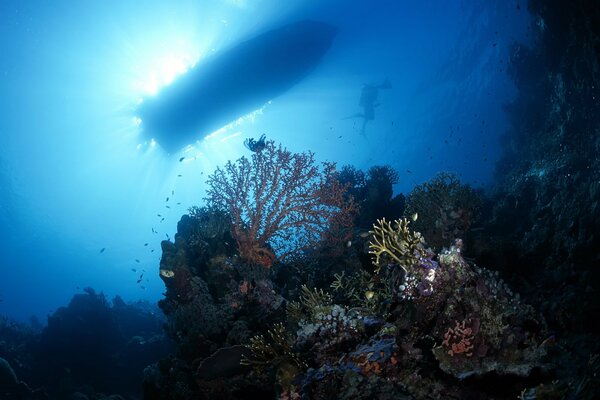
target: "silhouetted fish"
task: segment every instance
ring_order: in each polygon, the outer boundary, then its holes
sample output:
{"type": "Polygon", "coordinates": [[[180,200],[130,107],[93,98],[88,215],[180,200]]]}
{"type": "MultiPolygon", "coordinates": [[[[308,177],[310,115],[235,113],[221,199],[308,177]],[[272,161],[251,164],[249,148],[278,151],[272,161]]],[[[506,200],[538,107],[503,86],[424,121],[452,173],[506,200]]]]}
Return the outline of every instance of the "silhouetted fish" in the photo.
{"type": "Polygon", "coordinates": [[[98,252],[102,253],[107,249],[105,248],[103,248],[98,252]]]}
{"type": "Polygon", "coordinates": [[[139,263],[140,263],[140,260],[139,259],[135,259],[136,262],[139,263]]]}

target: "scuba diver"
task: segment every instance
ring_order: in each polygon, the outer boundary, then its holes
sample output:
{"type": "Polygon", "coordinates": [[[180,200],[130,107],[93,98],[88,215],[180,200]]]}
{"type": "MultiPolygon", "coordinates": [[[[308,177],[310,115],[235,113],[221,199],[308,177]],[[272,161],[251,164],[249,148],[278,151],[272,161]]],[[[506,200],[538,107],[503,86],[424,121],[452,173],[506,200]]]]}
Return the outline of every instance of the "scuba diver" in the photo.
{"type": "Polygon", "coordinates": [[[254,138],[249,138],[245,139],[244,144],[244,146],[248,149],[253,152],[258,153],[264,149],[266,145],[265,143],[265,139],[266,135],[264,133],[259,139],[257,142],[254,138]]]}
{"type": "Polygon", "coordinates": [[[388,89],[392,87],[391,82],[387,79],[379,85],[364,84],[359,102],[359,106],[363,109],[363,113],[358,113],[344,119],[357,118],[362,118],[363,122],[360,133],[364,136],[367,122],[375,119],[375,109],[380,104],[376,102],[380,89],[388,89]]]}

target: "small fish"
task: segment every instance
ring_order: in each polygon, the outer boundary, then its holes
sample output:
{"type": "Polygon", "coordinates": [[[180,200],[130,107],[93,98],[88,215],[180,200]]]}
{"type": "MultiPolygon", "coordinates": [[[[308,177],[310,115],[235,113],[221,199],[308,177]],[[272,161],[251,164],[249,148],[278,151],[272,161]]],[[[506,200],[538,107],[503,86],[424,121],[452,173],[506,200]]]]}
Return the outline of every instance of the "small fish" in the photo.
{"type": "Polygon", "coordinates": [[[137,269],[135,268],[131,268],[132,273],[133,272],[137,272],[137,269]]]}
{"type": "Polygon", "coordinates": [[[107,248],[102,248],[100,251],[100,253],[103,253],[106,249],[107,248]]]}
{"type": "Polygon", "coordinates": [[[152,249],[151,252],[152,254],[154,251],[154,249],[152,249]]]}
{"type": "Polygon", "coordinates": [[[144,245],[145,247],[148,246],[149,243],[145,243],[144,245]]]}
{"type": "Polygon", "coordinates": [[[139,278],[141,280],[142,279],[144,274],[142,273],[139,278]]]}
{"type": "Polygon", "coordinates": [[[349,248],[352,246],[352,243],[349,239],[346,244],[346,247],[349,248]]]}
{"type": "Polygon", "coordinates": [[[182,177],[183,175],[182,174],[178,174],[177,177],[182,177]]]}
{"type": "Polygon", "coordinates": [[[165,220],[164,216],[160,221],[161,222],[165,220]]]}
{"type": "Polygon", "coordinates": [[[167,278],[171,278],[175,276],[175,274],[172,270],[162,269],[160,271],[160,275],[167,278]]]}
{"type": "Polygon", "coordinates": [[[135,259],[136,263],[140,263],[140,260],[139,259],[135,259]]]}
{"type": "Polygon", "coordinates": [[[341,135],[339,136],[338,137],[338,138],[342,138],[342,135],[341,135]]]}
{"type": "Polygon", "coordinates": [[[407,169],[406,172],[410,174],[412,174],[412,171],[409,169],[407,169]]]}
{"type": "Polygon", "coordinates": [[[415,220],[416,222],[418,218],[418,214],[416,211],[415,213],[411,215],[411,218],[414,223],[415,220]]]}
{"type": "Polygon", "coordinates": [[[366,291],[365,294],[365,296],[367,300],[371,300],[374,296],[376,294],[372,291],[366,291]]]}
{"type": "Polygon", "coordinates": [[[170,240],[170,238],[168,234],[166,234],[167,240],[170,240]]]}
{"type": "Polygon", "coordinates": [[[152,229],[152,233],[158,233],[156,231],[152,226],[151,231],[152,229]]]}
{"type": "Polygon", "coordinates": [[[159,218],[163,216],[161,214],[157,214],[157,215],[159,218]]]}
{"type": "Polygon", "coordinates": [[[185,158],[186,157],[181,157],[179,160],[179,162],[182,162],[185,158]]]}
{"type": "Polygon", "coordinates": [[[546,346],[553,346],[557,344],[557,340],[555,335],[553,334],[552,334],[544,340],[539,346],[539,347],[546,346]]]}
{"type": "Polygon", "coordinates": [[[177,202],[177,205],[181,205],[181,202],[177,202]]]}
{"type": "Polygon", "coordinates": [[[166,202],[170,201],[169,200],[169,197],[166,197],[166,202]]]}
{"type": "Polygon", "coordinates": [[[137,283],[140,283],[142,280],[143,279],[139,279],[138,278],[137,283]]]}
{"type": "Polygon", "coordinates": [[[139,287],[143,290],[147,289],[145,287],[145,286],[144,287],[143,285],[139,287]]]}
{"type": "Polygon", "coordinates": [[[170,209],[171,207],[168,205],[166,205],[166,208],[170,209]]]}
{"type": "Polygon", "coordinates": [[[172,192],[172,197],[174,194],[174,190],[172,190],[171,194],[172,192]]]}

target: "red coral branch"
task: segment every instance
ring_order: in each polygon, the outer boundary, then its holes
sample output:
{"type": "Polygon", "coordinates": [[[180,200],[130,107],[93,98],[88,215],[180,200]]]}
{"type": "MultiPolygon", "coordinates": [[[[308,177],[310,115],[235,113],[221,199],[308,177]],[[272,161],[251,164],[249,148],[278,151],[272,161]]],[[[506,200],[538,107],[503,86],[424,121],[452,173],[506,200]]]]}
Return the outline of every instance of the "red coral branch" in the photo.
{"type": "Polygon", "coordinates": [[[261,152],[253,154],[250,161],[244,156],[234,163],[228,162],[224,168],[218,168],[208,179],[209,190],[207,198],[209,205],[229,212],[232,224],[232,234],[236,241],[241,255],[244,259],[270,267],[276,259],[284,260],[316,246],[322,240],[345,242],[350,231],[353,217],[357,210],[355,203],[346,196],[346,187],[340,184],[336,177],[334,164],[325,163],[321,169],[315,163],[313,153],[292,153],[281,146],[276,147],[273,141],[269,141],[261,152]]]}

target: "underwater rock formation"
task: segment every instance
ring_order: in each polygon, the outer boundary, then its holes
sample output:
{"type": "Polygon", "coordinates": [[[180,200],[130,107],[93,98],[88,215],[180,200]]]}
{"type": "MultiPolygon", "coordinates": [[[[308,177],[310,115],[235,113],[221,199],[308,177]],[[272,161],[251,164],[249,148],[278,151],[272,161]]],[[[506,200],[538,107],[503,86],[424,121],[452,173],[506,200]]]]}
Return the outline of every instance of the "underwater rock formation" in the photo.
{"type": "Polygon", "coordinates": [[[426,248],[421,235],[413,231],[407,219],[391,223],[381,220],[375,225],[367,245],[340,258],[342,272],[318,268],[330,262],[318,252],[304,257],[291,264],[279,263],[268,269],[235,256],[235,242],[224,224],[210,224],[219,212],[211,209],[195,209],[180,221],[174,243],[164,242],[161,271],[173,271],[174,276],[160,272],[167,286],[167,297],[160,303],[168,318],[168,331],[178,345],[178,353],[146,370],[146,399],[161,399],[168,393],[174,399],[228,399],[275,398],[411,398],[415,399],[475,396],[486,397],[492,393],[478,386],[473,378],[492,380],[498,376],[508,376],[513,382],[504,398],[514,398],[524,387],[523,379],[551,369],[547,361],[547,329],[543,318],[523,302],[492,272],[468,263],[462,257],[460,239],[449,249],[436,253],[426,248]],[[183,268],[190,284],[179,292],[169,283],[183,268]],[[357,253],[371,250],[374,266],[362,265],[357,253]],[[321,274],[320,280],[329,282],[323,287],[307,286],[313,274],[321,274]],[[214,248],[205,244],[216,239],[214,248]],[[210,230],[204,223],[219,229],[210,230]]]}
{"type": "Polygon", "coordinates": [[[48,324],[44,329],[34,330],[31,326],[13,322],[0,317],[0,398],[10,400],[63,399],[97,400],[106,398],[121,399],[119,395],[109,396],[105,394],[118,392],[133,398],[140,396],[143,370],[146,365],[167,355],[172,345],[166,340],[161,328],[162,318],[152,311],[157,308],[144,303],[127,304],[117,296],[111,303],[101,294],[87,287],[84,293],[75,295],[68,306],[59,308],[55,313],[49,316],[48,324]]]}
{"type": "Polygon", "coordinates": [[[488,237],[481,237],[478,258],[486,262],[493,259],[506,275],[522,277],[514,282],[537,305],[543,310],[553,327],[571,331],[600,333],[593,320],[600,310],[600,273],[597,268],[600,245],[600,159],[597,154],[600,143],[600,99],[598,90],[600,83],[600,10],[594,2],[578,0],[573,2],[547,1],[531,1],[528,7],[534,19],[532,26],[536,46],[528,47],[519,43],[514,44],[509,73],[520,94],[506,108],[512,126],[503,139],[503,157],[497,167],[498,186],[491,202],[494,206],[486,228],[488,237]]]}

